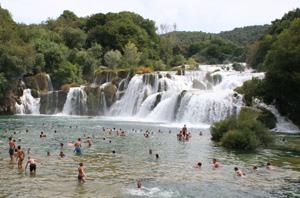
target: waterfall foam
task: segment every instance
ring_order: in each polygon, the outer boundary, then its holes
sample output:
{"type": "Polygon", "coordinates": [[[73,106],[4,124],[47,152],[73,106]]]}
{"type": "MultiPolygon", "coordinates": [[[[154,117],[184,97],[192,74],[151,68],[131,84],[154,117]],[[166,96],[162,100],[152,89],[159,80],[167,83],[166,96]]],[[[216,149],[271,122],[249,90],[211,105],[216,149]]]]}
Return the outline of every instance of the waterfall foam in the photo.
{"type": "Polygon", "coordinates": [[[79,87],[74,87],[70,88],[68,93],[66,101],[63,108],[62,114],[69,115],[86,115],[87,111],[87,105],[86,107],[87,100],[87,96],[83,86],[79,87]]]}
{"type": "Polygon", "coordinates": [[[20,105],[16,103],[16,110],[17,114],[40,114],[39,110],[40,106],[40,98],[35,98],[31,95],[31,91],[30,89],[26,89],[23,91],[23,95],[24,96],[20,97],[21,103],[20,105]]]}

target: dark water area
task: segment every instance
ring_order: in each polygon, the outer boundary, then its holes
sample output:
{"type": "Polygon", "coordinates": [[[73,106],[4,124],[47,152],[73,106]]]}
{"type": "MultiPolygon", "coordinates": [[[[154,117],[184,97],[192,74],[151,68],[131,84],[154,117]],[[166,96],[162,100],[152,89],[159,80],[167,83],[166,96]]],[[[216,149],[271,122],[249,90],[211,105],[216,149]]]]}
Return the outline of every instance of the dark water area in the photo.
{"type": "Polygon", "coordinates": [[[208,129],[194,128],[188,128],[193,137],[187,142],[179,142],[176,137],[176,133],[181,129],[174,125],[168,126],[164,123],[129,121],[123,121],[98,117],[44,116],[0,116],[0,197],[244,197],[300,197],[300,135],[278,134],[276,144],[273,149],[264,149],[253,153],[233,152],[217,146],[210,140],[210,134],[208,129]],[[10,136],[17,140],[17,145],[21,145],[27,156],[27,149],[30,148],[32,157],[38,161],[36,174],[32,175],[27,172],[18,170],[16,162],[10,162],[7,141],[10,136]],[[86,167],[87,181],[83,184],[77,184],[77,169],[80,162],[86,167]],[[83,140],[82,155],[78,156],[73,153],[73,146],[67,146],[69,142],[75,142],[80,136],[83,140]],[[127,132],[125,137],[117,136],[115,132],[111,134],[102,130],[103,127],[108,128],[122,128],[127,132]],[[221,167],[215,171],[210,164],[213,158],[217,158],[221,162],[221,167]],[[234,166],[237,166],[246,173],[246,177],[237,177],[234,173],[234,166]],[[65,158],[59,158],[60,143],[64,143],[65,158]],[[276,168],[272,171],[266,170],[265,165],[269,160],[276,168]],[[93,144],[90,148],[86,142],[86,136],[92,137],[93,144]],[[136,179],[141,179],[143,188],[137,190],[136,179]],[[143,136],[145,129],[153,132],[148,139],[143,136]],[[192,167],[199,161],[203,163],[201,170],[192,167]],[[44,138],[38,137],[42,130],[48,136],[44,138]],[[253,172],[252,165],[258,166],[258,172],[253,172]],[[149,155],[149,149],[153,149],[153,154],[149,155]],[[157,152],[161,158],[154,158],[157,152]],[[49,150],[52,156],[46,156],[49,150]],[[201,130],[203,135],[198,135],[201,130]],[[111,152],[115,150],[115,155],[111,152]]]}

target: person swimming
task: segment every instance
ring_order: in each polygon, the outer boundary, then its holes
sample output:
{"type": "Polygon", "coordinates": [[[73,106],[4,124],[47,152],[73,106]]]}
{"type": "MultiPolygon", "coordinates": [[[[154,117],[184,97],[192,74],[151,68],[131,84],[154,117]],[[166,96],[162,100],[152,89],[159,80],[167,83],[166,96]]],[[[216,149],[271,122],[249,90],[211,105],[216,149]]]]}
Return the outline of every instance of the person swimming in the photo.
{"type": "Polygon", "coordinates": [[[242,177],[240,176],[245,176],[246,174],[241,171],[238,167],[234,167],[234,172],[235,170],[236,175],[242,177]]]}
{"type": "Polygon", "coordinates": [[[202,163],[200,162],[197,163],[197,164],[192,167],[199,169],[202,167],[202,163]]]}
{"type": "Polygon", "coordinates": [[[63,151],[62,152],[61,150],[59,155],[62,159],[63,158],[65,157],[65,153],[64,155],[63,151]]]}
{"type": "Polygon", "coordinates": [[[219,168],[220,166],[220,164],[215,158],[212,160],[212,164],[213,168],[219,168]]]}
{"type": "Polygon", "coordinates": [[[269,170],[274,170],[274,168],[270,162],[267,162],[266,169],[269,170]]]}

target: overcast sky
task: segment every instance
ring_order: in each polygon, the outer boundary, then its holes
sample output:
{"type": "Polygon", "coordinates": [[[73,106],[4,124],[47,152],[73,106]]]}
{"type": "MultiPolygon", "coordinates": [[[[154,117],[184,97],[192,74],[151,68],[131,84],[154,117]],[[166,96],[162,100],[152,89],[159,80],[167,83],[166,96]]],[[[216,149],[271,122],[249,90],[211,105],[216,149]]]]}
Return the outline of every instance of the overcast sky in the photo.
{"type": "Polygon", "coordinates": [[[71,10],[78,16],[86,16],[100,12],[105,13],[109,12],[130,11],[136,12],[146,18],[154,20],[158,26],[160,24],[170,24],[177,23],[177,30],[193,31],[218,32],[232,29],[236,27],[241,27],[251,25],[255,25],[268,24],[276,18],[281,18],[283,14],[300,6],[300,0],[0,0],[1,7],[9,10],[15,21],[25,23],[39,23],[46,20],[49,16],[51,18],[56,18],[65,10],[71,10]]]}

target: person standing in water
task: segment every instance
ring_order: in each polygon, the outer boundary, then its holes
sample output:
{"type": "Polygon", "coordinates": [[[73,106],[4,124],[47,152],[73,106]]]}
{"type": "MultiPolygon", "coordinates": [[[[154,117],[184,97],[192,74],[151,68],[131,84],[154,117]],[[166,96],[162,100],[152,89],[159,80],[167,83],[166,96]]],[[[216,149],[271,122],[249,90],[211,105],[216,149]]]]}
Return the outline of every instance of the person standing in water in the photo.
{"type": "Polygon", "coordinates": [[[85,181],[85,177],[86,177],[84,169],[83,163],[79,163],[78,172],[78,182],[80,183],[84,183],[85,181]]]}
{"type": "Polygon", "coordinates": [[[28,164],[29,166],[30,173],[35,173],[36,171],[36,163],[34,159],[29,156],[28,159],[28,160],[25,167],[25,171],[26,171],[28,164]]]}
{"type": "Polygon", "coordinates": [[[74,152],[79,155],[81,155],[81,138],[77,138],[79,139],[75,142],[74,147],[75,147],[74,152]]]}
{"type": "Polygon", "coordinates": [[[9,154],[12,161],[13,159],[14,153],[16,146],[15,142],[12,140],[12,137],[9,137],[9,143],[8,141],[9,147],[9,154]]]}
{"type": "Polygon", "coordinates": [[[25,153],[24,152],[21,148],[21,146],[18,146],[17,153],[18,164],[18,168],[20,169],[24,168],[22,166],[23,161],[25,157],[25,153]]]}

